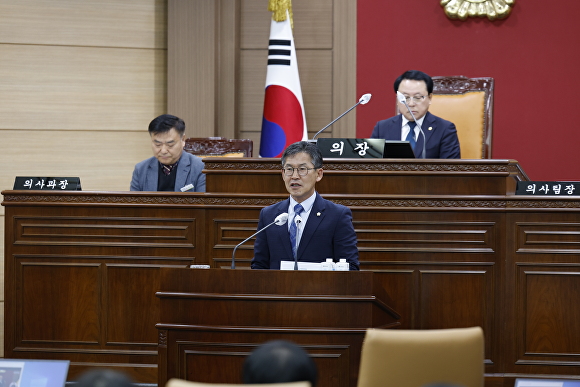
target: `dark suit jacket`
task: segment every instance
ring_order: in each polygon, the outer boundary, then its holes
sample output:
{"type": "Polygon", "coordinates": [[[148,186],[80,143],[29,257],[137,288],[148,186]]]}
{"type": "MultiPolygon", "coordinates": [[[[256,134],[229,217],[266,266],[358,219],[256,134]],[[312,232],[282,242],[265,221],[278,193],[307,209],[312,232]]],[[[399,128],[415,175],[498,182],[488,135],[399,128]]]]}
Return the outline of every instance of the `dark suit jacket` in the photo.
{"type": "MultiPolygon", "coordinates": [[[[205,192],[206,188],[206,180],[205,176],[202,172],[204,165],[200,158],[187,152],[183,151],[177,166],[177,171],[174,189],[175,192],[180,192],[181,188],[191,183],[194,187],[190,192],[205,192]]],[[[130,187],[130,191],[157,191],[159,168],[159,162],[154,156],[137,164],[134,170],[130,187]]]]}
{"type": "MultiPolygon", "coordinates": [[[[453,159],[460,159],[460,147],[456,129],[454,124],[432,114],[427,112],[423,121],[422,126],[426,141],[426,158],[453,159]]],[[[401,141],[402,119],[402,114],[399,115],[377,122],[371,135],[371,138],[381,138],[387,140],[401,141]]],[[[415,154],[420,157],[422,150],[422,135],[419,134],[415,150],[415,154]]]]}
{"type": "MultiPolygon", "coordinates": [[[[352,222],[352,214],[349,208],[324,199],[316,192],[316,198],[302,234],[297,253],[297,261],[308,262],[322,262],[329,258],[333,258],[336,263],[341,258],[346,258],[351,270],[359,270],[357,239],[352,222]]],[[[280,260],[294,261],[288,228],[287,224],[280,226],[274,224],[258,234],[254,246],[254,257],[251,264],[252,269],[280,269],[280,260]]],[[[279,214],[287,212],[290,199],[283,201],[262,209],[259,220],[258,230],[271,223],[279,214]]]]}

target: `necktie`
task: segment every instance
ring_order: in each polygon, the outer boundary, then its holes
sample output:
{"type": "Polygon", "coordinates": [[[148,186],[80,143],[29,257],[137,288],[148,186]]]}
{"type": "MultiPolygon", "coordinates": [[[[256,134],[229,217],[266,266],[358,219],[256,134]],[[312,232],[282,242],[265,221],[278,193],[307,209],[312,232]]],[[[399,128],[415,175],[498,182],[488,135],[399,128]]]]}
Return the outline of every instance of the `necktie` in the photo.
{"type": "Polygon", "coordinates": [[[410,128],[409,134],[407,135],[406,140],[410,142],[412,149],[414,149],[416,144],[415,135],[414,129],[416,125],[416,122],[412,121],[409,121],[408,124],[410,128]]]}
{"type": "MultiPolygon", "coordinates": [[[[297,234],[297,228],[296,224],[294,220],[296,216],[300,214],[304,209],[301,204],[297,204],[294,208],[294,218],[293,218],[289,228],[291,244],[292,244],[293,257],[296,258],[297,254],[297,248],[296,244],[297,234]]],[[[296,266],[295,264],[295,269],[297,269],[296,266]]]]}
{"type": "Polygon", "coordinates": [[[177,164],[178,163],[173,163],[175,164],[169,165],[162,164],[162,170],[164,174],[168,176],[175,167],[177,164]]]}

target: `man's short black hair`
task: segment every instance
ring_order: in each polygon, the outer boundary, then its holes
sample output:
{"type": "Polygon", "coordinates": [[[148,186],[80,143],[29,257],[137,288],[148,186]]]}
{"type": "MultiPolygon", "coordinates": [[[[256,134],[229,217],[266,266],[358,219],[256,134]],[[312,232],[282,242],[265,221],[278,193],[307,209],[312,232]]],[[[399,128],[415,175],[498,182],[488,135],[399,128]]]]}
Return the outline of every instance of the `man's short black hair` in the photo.
{"type": "Polygon", "coordinates": [[[96,386],[105,387],[133,387],[134,385],[133,381],[125,374],[111,369],[94,369],[84,372],[77,381],[74,387],[92,387],[96,386]]]}
{"type": "Polygon", "coordinates": [[[305,141],[301,141],[292,144],[287,147],[284,152],[281,159],[282,166],[284,166],[287,158],[295,155],[299,153],[307,153],[311,158],[314,168],[322,168],[323,164],[323,157],[321,152],[317,145],[313,143],[305,141]]]}
{"type": "Polygon", "coordinates": [[[247,357],[244,363],[242,379],[244,384],[288,383],[293,382],[306,381],[310,382],[311,386],[315,387],[317,380],[317,369],[314,362],[307,352],[297,345],[288,341],[282,340],[276,340],[267,342],[256,349],[247,357]]]}
{"type": "Polygon", "coordinates": [[[432,94],[434,86],[432,78],[427,74],[421,71],[415,70],[408,70],[397,78],[394,83],[394,89],[395,93],[398,91],[400,83],[405,79],[409,80],[424,81],[427,88],[428,94],[432,94]]]}
{"type": "Polygon", "coordinates": [[[148,130],[149,134],[154,134],[167,132],[174,128],[178,132],[180,136],[183,136],[185,132],[185,125],[184,121],[180,118],[173,115],[167,114],[163,114],[153,119],[149,125],[148,130]]]}

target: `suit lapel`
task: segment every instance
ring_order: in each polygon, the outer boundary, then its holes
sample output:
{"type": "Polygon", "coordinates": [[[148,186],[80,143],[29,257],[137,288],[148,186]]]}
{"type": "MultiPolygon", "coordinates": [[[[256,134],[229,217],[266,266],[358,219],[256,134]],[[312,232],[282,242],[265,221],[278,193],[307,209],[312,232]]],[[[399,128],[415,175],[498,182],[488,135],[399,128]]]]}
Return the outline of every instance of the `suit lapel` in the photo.
{"type": "Polygon", "coordinates": [[[184,156],[182,151],[182,156],[178,162],[177,171],[174,190],[177,192],[186,185],[187,175],[190,168],[191,163],[189,158],[184,156]]]}
{"type": "Polygon", "coordinates": [[[314,234],[322,221],[324,217],[325,204],[324,202],[318,193],[316,193],[316,198],[307,221],[306,226],[303,231],[297,253],[298,260],[302,254],[303,254],[311,240],[314,234]]]}
{"type": "Polygon", "coordinates": [[[433,115],[429,112],[427,112],[422,128],[425,134],[426,145],[428,142],[429,144],[429,140],[431,136],[432,136],[436,129],[436,121],[433,115]],[[433,128],[430,131],[429,128],[433,128]]]}
{"type": "Polygon", "coordinates": [[[400,115],[397,115],[394,121],[395,130],[389,131],[387,133],[386,140],[400,141],[401,140],[402,132],[402,114],[398,114],[400,115]]]}
{"type": "Polygon", "coordinates": [[[149,163],[147,168],[146,175],[146,180],[144,188],[145,191],[157,191],[158,181],[158,173],[159,173],[158,169],[159,163],[157,159],[154,156],[149,163]]]}
{"type": "MultiPolygon", "coordinates": [[[[429,141],[429,140],[435,129],[435,121],[432,114],[427,112],[423,121],[421,128],[425,136],[423,139],[423,135],[419,134],[414,151],[417,158],[421,158],[423,150],[423,143],[425,143],[425,149],[428,149],[426,145],[429,141]],[[430,127],[433,130],[429,130],[430,127]]],[[[427,158],[427,150],[426,151],[425,158],[427,158]]]]}
{"type": "MultiPolygon", "coordinates": [[[[285,252],[288,259],[293,259],[292,248],[289,235],[288,228],[288,224],[284,224],[286,225],[278,226],[274,225],[270,227],[275,227],[274,232],[276,236],[275,243],[280,243],[283,247],[285,252]]],[[[288,212],[290,198],[276,204],[275,211],[276,216],[281,213],[288,212]]],[[[289,217],[288,222],[292,221],[289,217]]]]}

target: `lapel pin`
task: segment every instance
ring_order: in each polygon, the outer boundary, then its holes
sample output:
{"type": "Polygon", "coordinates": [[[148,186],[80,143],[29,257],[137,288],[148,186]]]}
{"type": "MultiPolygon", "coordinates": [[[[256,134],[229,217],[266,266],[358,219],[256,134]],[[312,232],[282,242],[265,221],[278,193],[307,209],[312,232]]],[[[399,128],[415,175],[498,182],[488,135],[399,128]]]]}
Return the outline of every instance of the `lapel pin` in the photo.
{"type": "Polygon", "coordinates": [[[432,127],[429,127],[428,130],[432,130],[432,127]]]}
{"type": "Polygon", "coordinates": [[[321,213],[319,212],[318,211],[317,216],[321,216],[321,213]]]}

